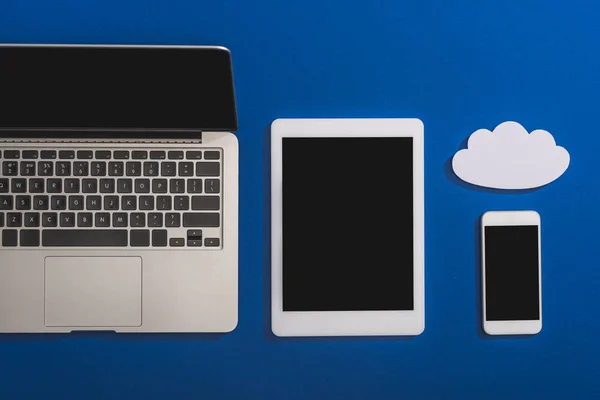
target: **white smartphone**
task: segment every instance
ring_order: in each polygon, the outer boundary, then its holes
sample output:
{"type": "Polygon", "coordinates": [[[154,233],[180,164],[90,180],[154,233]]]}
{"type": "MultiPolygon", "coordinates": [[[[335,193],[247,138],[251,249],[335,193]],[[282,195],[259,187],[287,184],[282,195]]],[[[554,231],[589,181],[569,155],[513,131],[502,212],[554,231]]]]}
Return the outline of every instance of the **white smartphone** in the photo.
{"type": "Polygon", "coordinates": [[[483,327],[488,335],[508,335],[535,334],[541,331],[542,325],[541,280],[541,235],[539,214],[534,211],[491,211],[484,214],[481,221],[482,271],[483,327]]]}

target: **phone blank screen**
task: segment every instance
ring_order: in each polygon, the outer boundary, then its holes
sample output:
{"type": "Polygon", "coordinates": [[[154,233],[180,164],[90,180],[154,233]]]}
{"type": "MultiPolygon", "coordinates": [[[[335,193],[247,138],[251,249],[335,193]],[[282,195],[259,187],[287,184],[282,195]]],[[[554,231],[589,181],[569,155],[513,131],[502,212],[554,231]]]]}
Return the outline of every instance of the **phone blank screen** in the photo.
{"type": "Polygon", "coordinates": [[[283,138],[283,311],[354,311],[413,310],[413,138],[283,138]]]}
{"type": "Polygon", "coordinates": [[[486,317],[488,321],[535,320],[540,320],[539,299],[539,275],[538,226],[485,226],[485,281],[486,303],[486,317]]]}

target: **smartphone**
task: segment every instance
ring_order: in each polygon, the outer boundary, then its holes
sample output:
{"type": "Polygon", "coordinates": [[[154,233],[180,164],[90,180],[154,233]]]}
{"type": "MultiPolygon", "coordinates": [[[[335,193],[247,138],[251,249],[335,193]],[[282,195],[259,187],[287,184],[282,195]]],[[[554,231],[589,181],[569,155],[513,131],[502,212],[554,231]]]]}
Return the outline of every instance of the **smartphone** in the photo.
{"type": "Polygon", "coordinates": [[[541,288],[541,246],[540,215],[534,211],[494,211],[483,214],[481,223],[482,251],[482,279],[483,325],[484,331],[490,335],[508,335],[535,334],[541,331],[542,325],[541,288]]]}

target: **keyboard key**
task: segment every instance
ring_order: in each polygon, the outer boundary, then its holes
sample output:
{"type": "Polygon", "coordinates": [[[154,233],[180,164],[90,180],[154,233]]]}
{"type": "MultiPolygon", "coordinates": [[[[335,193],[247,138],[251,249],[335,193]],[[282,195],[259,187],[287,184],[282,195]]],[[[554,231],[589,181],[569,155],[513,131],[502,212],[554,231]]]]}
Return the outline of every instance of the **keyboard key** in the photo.
{"type": "Polygon", "coordinates": [[[194,174],[194,167],[192,162],[180,162],[179,165],[179,176],[193,176],[194,174]]]}
{"type": "Polygon", "coordinates": [[[200,151],[187,151],[186,154],[186,158],[190,160],[197,160],[202,159],[202,152],[200,151]]]}
{"type": "Polygon", "coordinates": [[[8,193],[9,185],[9,180],[5,178],[0,178],[0,193],[8,193]]]}
{"type": "Polygon", "coordinates": [[[196,162],[196,176],[220,176],[220,162],[196,162]]]}
{"type": "Polygon", "coordinates": [[[170,192],[173,193],[185,193],[185,180],[181,179],[171,179],[170,182],[170,192]]]}
{"type": "Polygon", "coordinates": [[[23,150],[22,153],[22,158],[25,159],[38,159],[38,151],[36,150],[23,150]]]}
{"type": "Polygon", "coordinates": [[[54,210],[66,210],[66,196],[61,195],[59,196],[52,196],[51,199],[51,209],[54,210]]]}
{"type": "Polygon", "coordinates": [[[141,162],[127,162],[126,165],[126,175],[129,176],[141,176],[141,162]]]}
{"type": "Polygon", "coordinates": [[[216,196],[192,196],[192,210],[220,210],[220,197],[216,196]]]}
{"type": "Polygon", "coordinates": [[[174,209],[177,210],[189,210],[190,201],[189,196],[175,196],[174,199],[174,209]]]}
{"type": "Polygon", "coordinates": [[[150,191],[150,180],[148,179],[136,179],[135,182],[135,192],[138,193],[149,193],[150,191]]]}
{"type": "Polygon", "coordinates": [[[62,191],[62,180],[60,179],[48,179],[46,183],[47,183],[47,192],[50,193],[61,193],[62,191]]]}
{"type": "Polygon", "coordinates": [[[80,189],[80,180],[78,179],[65,179],[65,184],[64,191],[67,193],[79,193],[80,189]]]}
{"type": "Polygon", "coordinates": [[[36,210],[48,210],[49,208],[49,200],[48,196],[44,195],[40,195],[42,196],[34,196],[33,201],[33,208],[36,210]]]}
{"type": "Polygon", "coordinates": [[[2,158],[9,159],[16,159],[20,158],[20,152],[17,150],[5,150],[3,154],[4,154],[4,157],[2,158]]]}
{"type": "Polygon", "coordinates": [[[91,175],[94,176],[106,176],[107,166],[106,162],[102,161],[91,162],[91,175]]]}
{"type": "Polygon", "coordinates": [[[2,233],[2,246],[5,247],[16,247],[18,244],[18,231],[16,230],[3,230],[2,233]]]}
{"type": "Polygon", "coordinates": [[[133,151],[132,154],[132,159],[146,159],[148,158],[148,154],[147,151],[133,151]]]}
{"type": "Polygon", "coordinates": [[[101,179],[100,182],[100,193],[114,193],[115,191],[115,180],[111,178],[107,178],[109,179],[101,179]]]}
{"type": "Polygon", "coordinates": [[[105,196],[104,199],[104,210],[118,210],[119,208],[119,197],[117,196],[105,196]]]}
{"type": "Polygon", "coordinates": [[[121,209],[124,210],[136,210],[137,206],[137,200],[136,196],[122,196],[121,199],[121,209]]]}
{"type": "Polygon", "coordinates": [[[40,214],[38,213],[25,213],[24,216],[24,226],[27,227],[39,227],[40,225],[40,214]]]}
{"type": "Polygon", "coordinates": [[[202,240],[189,239],[189,237],[187,241],[187,246],[190,247],[201,247],[202,245],[202,240]]]}
{"type": "Polygon", "coordinates": [[[148,215],[148,227],[162,227],[163,225],[163,214],[161,213],[151,213],[149,214],[148,215]]]}
{"type": "Polygon", "coordinates": [[[128,243],[127,230],[116,230],[76,229],[70,230],[62,229],[54,230],[52,229],[42,230],[42,246],[55,247],[126,247],[128,243]]]}
{"type": "Polygon", "coordinates": [[[92,227],[93,225],[93,218],[92,213],[79,213],[78,212],[77,217],[78,222],[77,223],[78,227],[92,227]]]}
{"type": "Polygon", "coordinates": [[[71,174],[71,162],[67,161],[60,161],[56,163],[56,175],[59,176],[70,176],[71,174]]]}
{"type": "Polygon", "coordinates": [[[22,161],[20,167],[22,176],[35,176],[36,174],[36,166],[35,162],[26,161],[22,161]]]}
{"type": "Polygon", "coordinates": [[[11,181],[11,188],[12,192],[17,193],[25,193],[27,190],[27,183],[26,179],[18,178],[13,178],[11,181]]]}
{"type": "Polygon", "coordinates": [[[202,193],[202,180],[200,179],[188,179],[187,182],[187,192],[190,193],[202,193]]]}
{"type": "Polygon", "coordinates": [[[129,151],[114,151],[113,154],[114,159],[129,159],[130,157],[129,151]]]}
{"type": "Polygon", "coordinates": [[[151,151],[150,154],[150,159],[155,159],[162,160],[166,158],[166,156],[165,151],[151,151]]]}
{"type": "Polygon", "coordinates": [[[205,182],[205,192],[211,194],[220,193],[220,180],[216,179],[206,179],[205,182]]]}
{"type": "Polygon", "coordinates": [[[157,162],[145,162],[144,165],[144,176],[158,176],[159,174],[159,163],[157,162]]]}
{"type": "Polygon", "coordinates": [[[165,216],[165,226],[168,227],[180,227],[181,224],[180,219],[180,214],[178,213],[167,213],[165,216]]]}
{"type": "Polygon", "coordinates": [[[29,182],[29,192],[32,193],[42,193],[45,191],[44,186],[44,179],[30,179],[29,182]]]}
{"type": "Polygon", "coordinates": [[[101,196],[87,196],[86,199],[86,209],[89,210],[101,210],[102,208],[102,200],[101,196]]]}
{"type": "Polygon", "coordinates": [[[76,176],[85,176],[89,175],[89,163],[87,162],[74,162],[73,165],[73,175],[76,176]]]}
{"type": "Polygon", "coordinates": [[[57,157],[57,152],[54,150],[43,150],[40,152],[41,158],[42,159],[56,159],[57,157]]]}
{"type": "Polygon", "coordinates": [[[170,246],[173,247],[182,247],[185,245],[185,241],[184,238],[171,238],[170,241],[170,246]]]}
{"type": "Polygon", "coordinates": [[[188,230],[187,233],[187,237],[188,239],[197,240],[202,240],[202,235],[203,237],[202,230],[188,230]]]}
{"type": "Polygon", "coordinates": [[[13,208],[13,197],[9,195],[3,195],[1,196],[0,197],[0,210],[12,210],[13,208]]]}
{"type": "Polygon", "coordinates": [[[63,150],[59,151],[59,159],[74,159],[75,157],[75,153],[74,151],[66,150],[63,150]]]}
{"type": "Polygon", "coordinates": [[[159,196],[157,197],[156,208],[158,210],[171,210],[172,206],[172,200],[170,196],[159,196]]]}
{"type": "Polygon", "coordinates": [[[22,225],[22,214],[20,213],[7,213],[7,217],[6,226],[9,227],[21,227],[22,225]]]}
{"type": "Polygon", "coordinates": [[[52,162],[45,161],[42,161],[38,162],[38,175],[43,176],[53,176],[54,171],[53,170],[54,163],[52,162]]]}
{"type": "Polygon", "coordinates": [[[18,163],[14,161],[3,161],[2,166],[2,174],[5,176],[14,176],[18,175],[18,163]]]}
{"type": "Polygon", "coordinates": [[[36,247],[40,245],[40,230],[20,230],[20,247],[36,247]]]}
{"type": "Polygon", "coordinates": [[[0,227],[4,227],[4,214],[2,213],[0,213],[0,227]]]}
{"type": "Polygon", "coordinates": [[[174,162],[162,162],[161,165],[161,175],[164,176],[175,176],[176,174],[176,163],[174,162]]]}
{"type": "Polygon", "coordinates": [[[109,150],[97,150],[95,153],[95,158],[98,159],[110,159],[111,157],[111,151],[109,150]]]}
{"type": "Polygon", "coordinates": [[[95,226],[98,227],[110,227],[110,214],[108,213],[96,213],[95,216],[95,226]]]}
{"type": "Polygon", "coordinates": [[[216,160],[220,159],[220,152],[218,151],[205,151],[204,158],[207,160],[216,160]]]}
{"type": "Polygon", "coordinates": [[[133,247],[148,247],[150,244],[150,234],[149,230],[130,230],[130,245],[133,247]]]}
{"type": "Polygon", "coordinates": [[[145,214],[143,213],[131,213],[130,216],[130,223],[131,227],[145,227],[145,214]]]}
{"type": "Polygon", "coordinates": [[[154,197],[152,196],[140,196],[139,199],[139,209],[142,210],[153,210],[154,208],[154,197]]]}
{"type": "Polygon", "coordinates": [[[30,210],[31,208],[31,196],[27,195],[23,195],[21,196],[16,196],[16,200],[15,209],[18,210],[30,210]]]}
{"type": "Polygon", "coordinates": [[[124,178],[122,179],[118,179],[117,184],[117,192],[120,193],[132,193],[133,189],[133,183],[132,179],[124,178]]]}
{"type": "Polygon", "coordinates": [[[153,230],[152,233],[152,246],[155,247],[166,247],[167,245],[167,230],[153,230]]]}
{"type": "Polygon", "coordinates": [[[61,213],[60,216],[60,226],[63,227],[74,227],[75,225],[75,215],[76,214],[68,212],[70,213],[61,213]]]}
{"type": "Polygon", "coordinates": [[[152,182],[152,192],[155,193],[167,193],[167,180],[165,179],[153,179],[152,182]]]}
{"type": "Polygon", "coordinates": [[[178,160],[183,159],[183,151],[169,151],[168,154],[168,158],[170,159],[174,159],[178,160]]]}
{"type": "Polygon", "coordinates": [[[45,227],[57,227],[58,221],[58,217],[57,213],[43,213],[42,216],[42,226],[45,227]]]}
{"type": "Polygon", "coordinates": [[[77,152],[77,158],[80,159],[93,159],[93,151],[84,150],[80,150],[78,151],[77,152]]]}
{"type": "Polygon", "coordinates": [[[82,184],[82,193],[97,193],[97,179],[83,179],[82,184]]]}
{"type": "Polygon", "coordinates": [[[83,210],[84,208],[84,200],[83,196],[69,196],[69,210],[83,210]]]}
{"type": "Polygon", "coordinates": [[[128,214],[124,213],[114,213],[113,216],[113,226],[116,227],[127,227],[128,225],[128,214]]]}
{"type": "MultiPolygon", "coordinates": [[[[122,162],[109,162],[109,176],[123,176],[124,167],[124,163],[122,162]]],[[[115,154],[117,153],[115,150],[115,154]]]]}
{"type": "Polygon", "coordinates": [[[183,213],[183,227],[220,227],[220,215],[217,213],[183,213]]]}

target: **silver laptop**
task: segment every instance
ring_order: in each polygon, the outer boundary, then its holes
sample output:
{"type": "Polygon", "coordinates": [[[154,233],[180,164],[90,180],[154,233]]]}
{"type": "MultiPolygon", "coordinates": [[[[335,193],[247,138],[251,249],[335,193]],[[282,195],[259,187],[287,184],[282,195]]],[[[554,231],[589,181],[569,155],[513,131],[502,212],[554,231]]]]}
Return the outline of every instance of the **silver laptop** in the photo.
{"type": "Polygon", "coordinates": [[[1,45],[0,50],[0,270],[0,332],[64,332],[101,330],[123,332],[227,332],[236,328],[238,308],[238,144],[233,132],[237,127],[230,52],[222,47],[1,45]]]}

